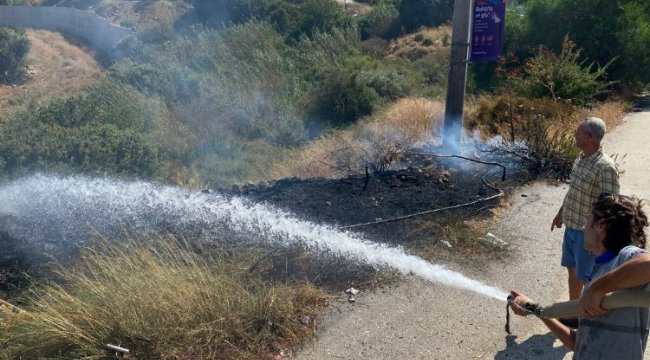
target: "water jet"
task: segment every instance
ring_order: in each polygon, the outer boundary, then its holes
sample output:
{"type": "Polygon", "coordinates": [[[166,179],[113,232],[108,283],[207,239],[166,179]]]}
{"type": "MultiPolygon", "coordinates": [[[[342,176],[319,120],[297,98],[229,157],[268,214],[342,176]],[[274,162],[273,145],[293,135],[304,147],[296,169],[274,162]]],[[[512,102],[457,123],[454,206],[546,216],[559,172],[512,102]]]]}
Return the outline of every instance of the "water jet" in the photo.
{"type": "Polygon", "coordinates": [[[163,230],[182,234],[191,233],[206,240],[218,241],[226,231],[247,235],[238,238],[242,247],[247,242],[261,241],[271,246],[287,246],[295,244],[302,244],[316,251],[326,251],[377,267],[390,267],[404,274],[413,274],[430,281],[478,293],[502,301],[506,299],[506,292],[467,277],[444,266],[430,263],[421,258],[406,253],[403,249],[373,242],[358,233],[340,230],[332,226],[317,224],[297,218],[294,214],[264,204],[254,203],[244,198],[216,193],[193,192],[182,189],[139,181],[126,181],[78,176],[66,177],[37,175],[0,186],[0,203],[10,204],[16,221],[27,234],[17,234],[25,237],[45,251],[65,251],[82,245],[93,228],[101,234],[117,234],[127,225],[130,231],[143,233],[163,230]]]}

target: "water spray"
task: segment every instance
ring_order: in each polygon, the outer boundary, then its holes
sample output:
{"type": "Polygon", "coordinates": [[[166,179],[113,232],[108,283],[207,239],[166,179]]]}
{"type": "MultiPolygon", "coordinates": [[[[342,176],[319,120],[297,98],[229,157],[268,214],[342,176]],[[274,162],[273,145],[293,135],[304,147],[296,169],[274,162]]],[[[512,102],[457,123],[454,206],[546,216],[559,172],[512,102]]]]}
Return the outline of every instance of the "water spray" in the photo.
{"type": "Polygon", "coordinates": [[[50,242],[50,248],[58,246],[83,246],[83,236],[91,228],[102,234],[115,234],[127,225],[132,235],[158,229],[181,234],[193,234],[205,241],[220,241],[226,232],[237,234],[237,245],[245,246],[250,242],[261,242],[274,247],[301,244],[318,252],[329,252],[379,268],[390,267],[405,275],[412,274],[432,282],[474,292],[504,302],[507,292],[467,277],[442,265],[431,263],[417,256],[406,253],[402,248],[370,241],[361,234],[299,219],[295,215],[268,205],[255,203],[240,197],[229,197],[216,193],[209,194],[143,182],[132,182],[82,177],[63,177],[37,175],[0,187],[0,203],[11,203],[21,230],[27,232],[34,244],[50,242]],[[55,238],[63,239],[60,243],[51,241],[55,238]],[[70,239],[80,239],[72,245],[70,239]]]}

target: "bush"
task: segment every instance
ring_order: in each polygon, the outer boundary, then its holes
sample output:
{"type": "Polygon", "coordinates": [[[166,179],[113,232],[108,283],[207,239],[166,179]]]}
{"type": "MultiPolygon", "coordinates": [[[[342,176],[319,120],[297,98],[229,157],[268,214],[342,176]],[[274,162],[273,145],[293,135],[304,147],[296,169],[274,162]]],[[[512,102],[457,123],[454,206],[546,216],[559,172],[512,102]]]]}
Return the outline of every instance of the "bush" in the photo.
{"type": "Polygon", "coordinates": [[[399,13],[395,5],[383,3],[376,6],[367,14],[363,16],[359,23],[359,29],[362,39],[367,39],[373,36],[383,38],[387,37],[396,25],[397,20],[399,16],[399,13]]]}
{"type": "Polygon", "coordinates": [[[434,89],[439,89],[442,91],[446,91],[448,79],[449,63],[450,58],[449,49],[436,49],[435,51],[417,60],[415,64],[418,69],[422,73],[427,85],[428,85],[434,89]]]}
{"type": "Polygon", "coordinates": [[[415,74],[408,67],[400,66],[401,62],[394,65],[380,62],[364,56],[351,57],[341,68],[330,68],[321,74],[323,86],[315,89],[309,100],[313,105],[313,114],[323,116],[330,119],[334,125],[343,125],[354,121],[363,116],[371,114],[375,109],[389,101],[395,100],[409,95],[419,86],[415,74]]]}
{"type": "Polygon", "coordinates": [[[650,37],[648,27],[650,20],[650,4],[636,0],[611,1],[607,0],[529,0],[523,5],[525,21],[515,21],[517,26],[508,25],[511,20],[505,21],[509,31],[506,32],[508,50],[518,55],[531,54],[531,50],[542,44],[557,52],[561,49],[564,37],[568,35],[575,41],[578,47],[584,49],[584,56],[601,65],[611,62],[613,58],[618,58],[609,68],[610,77],[632,83],[646,83],[650,81],[650,66],[648,53],[650,46],[650,37]],[[587,17],[584,9],[590,9],[587,17]],[[517,32],[511,32],[512,28],[517,28],[517,32]]]}
{"type": "Polygon", "coordinates": [[[129,87],[109,82],[94,87],[86,94],[62,100],[55,100],[50,103],[39,107],[34,105],[0,124],[0,166],[3,176],[16,177],[32,171],[89,172],[96,172],[149,178],[157,176],[159,163],[157,146],[149,141],[146,134],[153,129],[152,115],[147,109],[146,101],[136,92],[129,87]]]}
{"type": "Polygon", "coordinates": [[[344,125],[366,115],[372,113],[373,109],[381,104],[381,99],[378,93],[373,89],[362,83],[358,77],[358,74],[335,68],[332,68],[322,73],[323,81],[323,86],[315,90],[315,94],[310,97],[313,109],[313,115],[323,117],[330,120],[333,125],[344,125]]]}
{"type": "Polygon", "coordinates": [[[605,92],[612,83],[602,81],[607,69],[611,63],[596,67],[593,62],[587,65],[585,60],[580,60],[581,50],[577,49],[574,43],[565,38],[561,51],[557,55],[545,47],[540,47],[533,58],[525,63],[523,76],[516,75],[512,77],[515,89],[520,94],[534,98],[549,98],[555,100],[563,99],[572,101],[576,104],[583,105],[589,103],[597,96],[605,92]]]}
{"type": "Polygon", "coordinates": [[[24,30],[5,27],[0,27],[0,82],[13,82],[23,77],[25,68],[25,58],[31,46],[30,42],[24,30]]]}
{"type": "Polygon", "coordinates": [[[302,35],[306,35],[310,37],[317,33],[328,33],[338,28],[345,28],[351,26],[352,20],[343,11],[335,0],[306,0],[300,7],[297,24],[292,32],[293,38],[298,38],[302,35]]]}
{"type": "Polygon", "coordinates": [[[614,64],[628,71],[628,76],[630,80],[637,82],[646,83],[650,83],[650,6],[646,1],[644,9],[643,5],[634,3],[626,4],[623,13],[619,19],[621,28],[626,30],[618,33],[618,39],[622,46],[622,55],[615,61],[621,64],[614,64]]]}
{"type": "Polygon", "coordinates": [[[582,116],[580,109],[570,104],[548,100],[533,100],[519,97],[501,96],[495,99],[490,98],[484,99],[473,113],[468,114],[468,120],[466,124],[469,129],[474,129],[491,138],[482,147],[504,163],[515,162],[517,166],[523,165],[530,175],[535,176],[544,174],[564,179],[569,175],[573,161],[580,151],[575,145],[573,134],[576,120],[582,116]]]}

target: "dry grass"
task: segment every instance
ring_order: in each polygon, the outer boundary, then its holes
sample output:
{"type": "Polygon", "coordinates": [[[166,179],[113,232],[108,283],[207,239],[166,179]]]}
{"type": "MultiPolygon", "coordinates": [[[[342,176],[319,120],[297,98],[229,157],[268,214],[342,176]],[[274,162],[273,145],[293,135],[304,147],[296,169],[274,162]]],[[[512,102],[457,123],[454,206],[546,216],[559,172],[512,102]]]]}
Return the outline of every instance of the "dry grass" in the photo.
{"type": "Polygon", "coordinates": [[[251,261],[243,260],[204,259],[188,249],[188,244],[171,238],[161,239],[141,239],[121,246],[103,242],[83,253],[77,266],[59,271],[63,285],[51,284],[34,293],[22,312],[4,310],[0,316],[0,359],[35,358],[61,359],[82,358],[100,358],[105,354],[104,343],[117,344],[130,349],[133,359],[254,359],[271,358],[271,354],[288,349],[312,336],[318,307],[327,305],[327,297],[308,284],[271,286],[246,271],[251,261]],[[301,322],[302,317],[309,317],[309,321],[301,322]]]}
{"type": "Polygon", "coordinates": [[[585,111],[584,116],[594,116],[603,119],[607,125],[608,131],[612,130],[622,123],[626,113],[630,111],[631,107],[631,104],[619,99],[611,99],[604,102],[600,103],[595,107],[585,111]]]}
{"type": "Polygon", "coordinates": [[[498,257],[504,256],[507,246],[502,247],[491,243],[485,239],[489,231],[497,226],[502,217],[502,208],[498,207],[491,210],[491,215],[485,218],[477,217],[473,214],[469,214],[433,221],[423,221],[414,229],[414,233],[422,232],[436,234],[434,240],[429,239],[415,244],[411,250],[425,259],[435,259],[439,261],[446,258],[454,262],[468,262],[475,266],[480,263],[492,260],[498,257]]]}
{"type": "Polygon", "coordinates": [[[451,34],[452,28],[448,23],[435,28],[424,28],[414,34],[408,34],[391,41],[388,47],[387,57],[392,58],[401,58],[416,59],[430,53],[443,49],[447,51],[451,44],[451,34]]]}
{"type": "Polygon", "coordinates": [[[283,160],[274,166],[271,176],[275,178],[290,177],[310,178],[315,177],[335,178],[362,171],[367,166],[376,169],[388,166],[399,159],[401,152],[412,145],[425,140],[432,140],[442,124],[445,106],[440,102],[421,98],[407,98],[399,100],[383,112],[359,122],[348,129],[331,131],[300,149],[288,153],[283,160]]]}
{"type": "Polygon", "coordinates": [[[0,85],[0,116],[9,114],[21,105],[29,101],[45,102],[52,98],[77,93],[97,83],[105,78],[105,72],[97,64],[90,52],[70,43],[59,33],[42,30],[28,30],[27,35],[31,42],[31,49],[26,57],[27,67],[27,79],[24,84],[13,86],[0,85]]]}
{"type": "MultiPolygon", "coordinates": [[[[607,125],[609,132],[621,123],[625,115],[631,108],[630,104],[620,99],[611,99],[598,103],[594,108],[581,108],[549,100],[529,99],[505,96],[499,97],[482,95],[478,97],[468,99],[466,104],[467,124],[472,130],[479,124],[485,125],[485,119],[481,120],[481,114],[486,115],[486,108],[494,116],[498,116],[505,119],[506,115],[513,116],[515,123],[520,123],[522,119],[539,114],[545,118],[549,125],[551,135],[557,132],[572,133],[580,122],[586,117],[593,116],[602,118],[607,125]]],[[[488,131],[484,127],[478,126],[484,137],[490,137],[495,132],[503,134],[508,134],[508,124],[504,123],[488,131]]]]}
{"type": "Polygon", "coordinates": [[[177,19],[191,8],[189,2],[181,1],[174,1],[162,0],[146,3],[134,1],[114,0],[101,0],[94,7],[94,11],[101,16],[110,20],[116,25],[139,28],[143,27],[160,26],[172,26],[177,19]]]}

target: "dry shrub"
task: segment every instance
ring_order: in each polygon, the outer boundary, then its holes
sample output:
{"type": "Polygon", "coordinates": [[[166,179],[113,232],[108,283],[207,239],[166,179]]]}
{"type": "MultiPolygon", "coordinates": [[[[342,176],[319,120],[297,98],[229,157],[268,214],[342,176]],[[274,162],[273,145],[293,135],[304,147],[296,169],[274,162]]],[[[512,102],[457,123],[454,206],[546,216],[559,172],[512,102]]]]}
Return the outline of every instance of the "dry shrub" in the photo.
{"type": "Polygon", "coordinates": [[[508,157],[525,165],[531,175],[550,174],[555,177],[564,178],[568,176],[573,159],[580,153],[575,145],[573,134],[579,123],[587,116],[596,116],[604,119],[610,130],[620,124],[629,105],[619,100],[608,100],[593,108],[582,108],[563,101],[524,98],[506,95],[496,97],[484,97],[474,100],[469,108],[467,125],[469,129],[479,130],[484,139],[501,135],[503,142],[496,144],[492,142],[489,151],[504,157],[503,162],[508,157]]]}
{"type": "Polygon", "coordinates": [[[327,304],[327,296],[305,282],[294,286],[268,284],[248,271],[249,259],[210,259],[191,250],[189,244],[172,238],[160,239],[153,238],[117,245],[104,242],[84,251],[77,266],[60,270],[63,285],[51,284],[34,293],[21,313],[8,317],[12,321],[0,321],[0,359],[30,358],[66,359],[79,358],[98,358],[105,354],[104,343],[117,344],[130,349],[132,359],[257,359],[267,358],[283,349],[288,349],[313,336],[316,309],[327,304]],[[308,316],[310,321],[300,321],[308,316]]]}
{"type": "Polygon", "coordinates": [[[446,24],[433,28],[425,28],[419,31],[418,33],[423,35],[424,39],[429,38],[435,41],[440,40],[444,46],[449,46],[451,41],[452,29],[451,24],[446,24]]]}
{"type": "Polygon", "coordinates": [[[586,116],[594,116],[603,119],[607,125],[608,132],[612,130],[622,123],[627,112],[631,109],[631,105],[629,103],[619,99],[610,99],[600,103],[591,109],[584,111],[586,116]]]}
{"type": "Polygon", "coordinates": [[[442,48],[448,48],[451,43],[451,27],[448,23],[435,28],[424,28],[415,34],[409,34],[391,41],[388,47],[388,58],[405,58],[415,60],[442,48]]]}
{"type": "Polygon", "coordinates": [[[483,96],[471,101],[466,113],[466,128],[473,130],[479,130],[484,137],[499,135],[508,141],[520,140],[529,119],[533,117],[543,117],[551,129],[556,130],[571,127],[581,119],[582,115],[579,108],[568,103],[542,99],[529,99],[521,97],[503,95],[498,97],[488,96],[483,96]]]}
{"type": "Polygon", "coordinates": [[[361,172],[367,167],[374,171],[382,171],[398,160],[405,150],[419,142],[432,139],[439,130],[443,120],[444,106],[441,102],[420,98],[406,98],[398,101],[385,110],[344,130],[335,130],[327,133],[302,148],[287,154],[283,160],[274,166],[272,176],[276,178],[293,176],[303,178],[320,177],[333,178],[361,172]]]}

